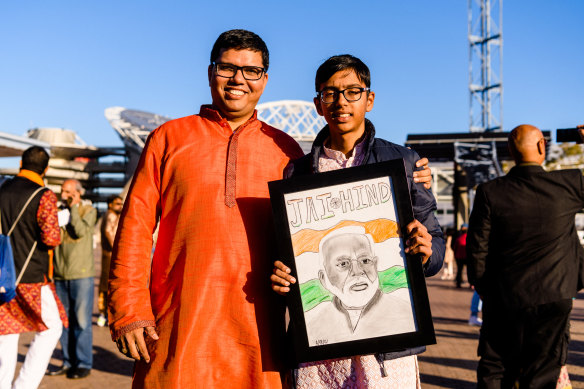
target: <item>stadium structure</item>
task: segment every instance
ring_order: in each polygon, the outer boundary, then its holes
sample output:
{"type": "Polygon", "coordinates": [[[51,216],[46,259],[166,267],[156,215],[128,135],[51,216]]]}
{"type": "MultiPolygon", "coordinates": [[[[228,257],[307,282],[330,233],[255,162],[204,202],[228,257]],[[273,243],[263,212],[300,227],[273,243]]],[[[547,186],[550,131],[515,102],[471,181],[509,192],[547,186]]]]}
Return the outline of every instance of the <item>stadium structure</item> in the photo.
{"type": "MultiPolygon", "coordinates": [[[[125,173],[125,162],[121,161],[100,161],[100,158],[108,156],[117,156],[118,160],[124,156],[124,149],[117,147],[99,147],[88,145],[72,130],[61,128],[50,128],[46,127],[29,129],[24,136],[17,136],[0,132],[0,157],[20,157],[23,151],[32,146],[39,146],[47,149],[51,156],[48,169],[45,178],[48,188],[59,194],[61,185],[64,180],[72,178],[81,181],[87,190],[87,198],[93,201],[101,201],[103,196],[98,193],[97,188],[115,188],[123,186],[125,182],[119,175],[125,173]]],[[[15,167],[10,168],[0,168],[0,175],[4,177],[16,175],[19,169],[15,167]]]]}
{"type": "Polygon", "coordinates": [[[326,124],[324,118],[317,113],[313,103],[299,100],[286,100],[282,101],[264,103],[257,105],[258,118],[274,127],[286,132],[298,142],[305,153],[309,152],[313,141],[318,133],[326,124]]]}
{"type": "MultiPolygon", "coordinates": [[[[305,152],[309,151],[313,140],[318,132],[326,123],[322,117],[315,110],[313,103],[299,100],[286,100],[260,104],[256,107],[259,119],[287,133],[297,141],[305,152]]],[[[124,181],[128,182],[136,168],[142,150],[151,131],[173,118],[138,110],[117,106],[107,108],[104,113],[107,120],[122,140],[125,150],[125,168],[124,181]]]]}
{"type": "MultiPolygon", "coordinates": [[[[125,191],[137,165],[148,136],[151,131],[173,118],[148,112],[117,106],[105,109],[105,117],[123,142],[124,147],[99,147],[88,145],[72,130],[61,128],[36,128],[29,130],[23,137],[0,132],[0,157],[19,157],[26,148],[35,145],[46,148],[51,154],[49,169],[45,177],[51,189],[59,194],[62,182],[69,178],[79,179],[86,189],[86,197],[103,208],[105,199],[112,193],[119,193],[125,191]]],[[[263,121],[291,135],[301,146],[305,152],[309,151],[313,140],[320,129],[326,124],[323,118],[319,116],[311,102],[291,100],[263,103],[257,106],[258,118],[263,121]]],[[[9,176],[17,174],[18,167],[0,169],[0,175],[9,176]]]]}
{"type": "Polygon", "coordinates": [[[107,120],[120,137],[124,145],[126,158],[125,180],[128,181],[135,170],[149,133],[172,118],[147,112],[116,106],[105,109],[104,113],[107,120]]]}
{"type": "MultiPolygon", "coordinates": [[[[295,100],[286,100],[260,104],[257,106],[258,118],[263,121],[287,133],[299,142],[304,151],[308,151],[317,133],[326,123],[323,118],[319,116],[311,102],[295,100]]],[[[128,166],[128,173],[134,171],[140,154],[145,144],[146,139],[150,132],[172,118],[147,112],[117,106],[105,109],[105,117],[120,137],[125,146],[127,155],[129,159],[128,166]]]]}

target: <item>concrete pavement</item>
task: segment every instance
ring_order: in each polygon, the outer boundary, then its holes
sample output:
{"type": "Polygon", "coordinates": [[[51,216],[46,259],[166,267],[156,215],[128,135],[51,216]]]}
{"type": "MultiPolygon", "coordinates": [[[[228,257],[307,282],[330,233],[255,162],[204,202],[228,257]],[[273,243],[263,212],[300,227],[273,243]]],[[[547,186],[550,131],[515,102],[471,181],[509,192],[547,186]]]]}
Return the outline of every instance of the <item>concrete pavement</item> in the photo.
{"type": "MultiPolygon", "coordinates": [[[[453,281],[442,280],[437,276],[427,280],[432,313],[437,339],[437,344],[428,347],[427,352],[419,356],[422,385],[424,389],[443,388],[474,388],[476,384],[477,348],[479,328],[467,325],[472,292],[469,288],[455,289],[453,281]]],[[[109,329],[95,326],[97,314],[94,314],[94,367],[90,376],[84,379],[72,380],[62,377],[45,377],[40,385],[41,389],[82,389],[93,388],[106,389],[127,388],[131,386],[132,361],[118,353],[114,343],[110,340],[109,329]]],[[[574,388],[584,388],[584,294],[580,294],[574,305],[571,322],[572,326],[568,370],[574,388]]],[[[19,369],[33,334],[24,334],[21,338],[19,350],[19,369]]],[[[54,353],[50,368],[60,367],[60,347],[54,353]]]]}

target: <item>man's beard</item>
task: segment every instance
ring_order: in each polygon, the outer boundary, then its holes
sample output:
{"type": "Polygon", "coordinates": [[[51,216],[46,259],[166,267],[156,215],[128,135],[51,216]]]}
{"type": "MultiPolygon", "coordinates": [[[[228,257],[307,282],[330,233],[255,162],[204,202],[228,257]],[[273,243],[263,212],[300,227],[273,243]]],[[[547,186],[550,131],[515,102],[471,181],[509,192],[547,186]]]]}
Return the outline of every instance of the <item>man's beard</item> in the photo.
{"type": "Polygon", "coordinates": [[[332,293],[338,297],[345,307],[350,308],[362,308],[369,303],[379,288],[379,278],[377,277],[372,281],[365,276],[355,277],[348,278],[345,282],[342,290],[331,284],[327,276],[325,274],[326,283],[325,287],[332,293]]]}

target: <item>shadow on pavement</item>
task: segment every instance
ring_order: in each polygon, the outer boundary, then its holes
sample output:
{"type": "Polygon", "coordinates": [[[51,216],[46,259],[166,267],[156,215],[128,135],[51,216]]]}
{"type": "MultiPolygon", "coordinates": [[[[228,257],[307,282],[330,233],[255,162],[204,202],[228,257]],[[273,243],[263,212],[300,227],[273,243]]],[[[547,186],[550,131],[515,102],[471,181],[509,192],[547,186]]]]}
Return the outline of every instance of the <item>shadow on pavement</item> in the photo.
{"type": "Polygon", "coordinates": [[[467,320],[461,319],[455,319],[447,317],[443,317],[433,316],[432,319],[434,323],[447,324],[467,324],[467,320]]]}
{"type": "Polygon", "coordinates": [[[431,375],[420,373],[420,378],[422,383],[422,387],[424,387],[424,384],[432,385],[445,388],[470,389],[476,388],[476,383],[471,382],[463,380],[443,377],[431,375]]]}
{"type": "MultiPolygon", "coordinates": [[[[20,351],[17,356],[17,362],[19,363],[23,363],[25,359],[25,355],[27,354],[22,354],[20,351]]],[[[26,350],[27,352],[31,344],[28,343],[25,344],[26,350]]]]}
{"type": "MultiPolygon", "coordinates": [[[[100,346],[94,345],[93,348],[94,355],[93,356],[93,370],[98,370],[103,372],[122,375],[131,377],[133,372],[134,362],[118,353],[115,353],[100,346]]],[[[60,349],[56,349],[54,357],[59,360],[62,360],[62,354],[60,349]]],[[[50,363],[48,369],[52,371],[60,368],[62,364],[56,365],[50,363]]],[[[19,355],[19,360],[24,361],[24,356],[19,355]]]]}
{"type": "Polygon", "coordinates": [[[422,355],[418,355],[418,359],[421,361],[435,364],[437,365],[453,367],[465,369],[472,371],[476,371],[478,363],[476,360],[471,360],[451,358],[435,357],[426,356],[422,355]]]}
{"type": "Polygon", "coordinates": [[[94,345],[93,347],[94,353],[93,369],[105,372],[127,376],[132,376],[134,365],[134,361],[116,352],[116,353],[102,347],[94,345]]]}
{"type": "Polygon", "coordinates": [[[575,388],[582,387],[580,384],[584,382],[584,376],[580,375],[571,374],[570,371],[568,371],[569,377],[572,383],[574,389],[575,388]],[[576,383],[581,383],[577,385],[576,384],[576,383]]]}
{"type": "Polygon", "coordinates": [[[460,338],[477,340],[478,342],[479,337],[478,333],[470,333],[458,331],[448,330],[444,330],[437,329],[435,332],[437,337],[452,338],[460,338]]]}
{"type": "Polygon", "coordinates": [[[450,290],[454,292],[458,292],[472,294],[474,290],[467,286],[464,286],[460,288],[456,288],[455,284],[433,283],[431,283],[427,281],[427,285],[431,285],[434,288],[445,290],[450,290]]]}

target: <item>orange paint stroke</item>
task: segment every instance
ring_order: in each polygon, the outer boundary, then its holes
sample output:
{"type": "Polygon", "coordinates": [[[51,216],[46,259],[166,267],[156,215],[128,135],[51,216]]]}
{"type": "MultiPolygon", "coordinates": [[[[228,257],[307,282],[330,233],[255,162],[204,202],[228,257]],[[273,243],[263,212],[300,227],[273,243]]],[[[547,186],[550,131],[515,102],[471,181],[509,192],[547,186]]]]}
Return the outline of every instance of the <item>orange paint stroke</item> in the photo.
{"type": "Polygon", "coordinates": [[[298,256],[305,252],[318,252],[320,242],[324,236],[335,230],[345,227],[352,226],[359,226],[364,228],[366,233],[371,235],[375,243],[379,243],[391,238],[399,236],[398,226],[396,222],[388,219],[376,219],[365,222],[361,222],[349,220],[345,220],[340,222],[336,225],[326,230],[322,230],[304,229],[299,231],[291,236],[295,256],[298,256]]]}

